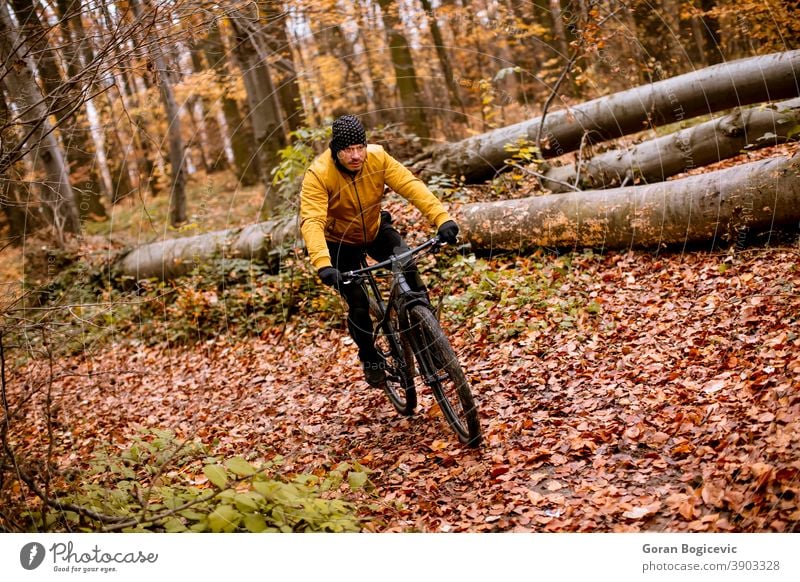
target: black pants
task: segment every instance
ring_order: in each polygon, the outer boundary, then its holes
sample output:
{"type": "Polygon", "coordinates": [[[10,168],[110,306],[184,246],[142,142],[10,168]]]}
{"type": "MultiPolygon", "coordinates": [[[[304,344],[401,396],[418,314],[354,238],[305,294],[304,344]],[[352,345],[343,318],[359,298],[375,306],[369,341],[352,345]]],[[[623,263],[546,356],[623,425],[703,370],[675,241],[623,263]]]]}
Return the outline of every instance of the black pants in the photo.
{"type": "MultiPolygon", "coordinates": [[[[408,247],[397,230],[392,225],[391,218],[388,212],[382,212],[379,230],[375,240],[367,246],[357,246],[327,242],[333,266],[343,272],[361,268],[361,258],[365,254],[378,261],[386,260],[389,256],[406,251],[408,247]]],[[[373,325],[369,312],[368,298],[361,285],[344,285],[340,292],[348,303],[348,329],[359,350],[359,359],[363,362],[376,362],[380,359],[374,346],[373,325]]],[[[425,288],[413,260],[404,271],[410,287],[416,291],[424,291],[425,288]]]]}

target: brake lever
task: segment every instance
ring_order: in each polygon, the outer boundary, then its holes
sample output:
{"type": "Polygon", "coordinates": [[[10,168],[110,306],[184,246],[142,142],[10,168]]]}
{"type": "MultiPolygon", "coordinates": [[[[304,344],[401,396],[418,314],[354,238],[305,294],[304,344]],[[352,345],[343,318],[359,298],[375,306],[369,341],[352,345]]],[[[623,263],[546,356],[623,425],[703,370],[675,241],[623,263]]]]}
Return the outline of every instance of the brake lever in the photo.
{"type": "Polygon", "coordinates": [[[353,274],[349,271],[342,273],[342,285],[358,284],[363,281],[364,275],[357,274],[353,274]]]}

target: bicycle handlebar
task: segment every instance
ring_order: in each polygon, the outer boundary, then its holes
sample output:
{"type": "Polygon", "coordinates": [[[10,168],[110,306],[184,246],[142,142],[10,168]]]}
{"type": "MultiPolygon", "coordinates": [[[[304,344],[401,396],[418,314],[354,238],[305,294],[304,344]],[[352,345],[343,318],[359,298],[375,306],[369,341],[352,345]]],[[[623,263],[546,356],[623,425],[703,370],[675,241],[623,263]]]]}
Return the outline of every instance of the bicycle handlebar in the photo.
{"type": "Polygon", "coordinates": [[[342,273],[342,277],[346,285],[355,280],[361,275],[388,267],[397,261],[403,261],[408,258],[416,255],[429,248],[437,249],[447,243],[442,243],[438,235],[415,247],[398,255],[393,255],[383,261],[367,267],[342,273]]]}

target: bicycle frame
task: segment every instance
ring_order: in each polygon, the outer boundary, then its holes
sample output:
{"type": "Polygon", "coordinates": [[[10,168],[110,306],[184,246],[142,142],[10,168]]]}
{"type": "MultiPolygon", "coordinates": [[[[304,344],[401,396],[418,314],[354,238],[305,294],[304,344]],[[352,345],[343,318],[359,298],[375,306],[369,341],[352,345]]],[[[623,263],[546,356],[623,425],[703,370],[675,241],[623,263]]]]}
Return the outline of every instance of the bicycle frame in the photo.
{"type": "Polygon", "coordinates": [[[427,359],[421,356],[425,346],[420,346],[417,337],[413,334],[406,334],[409,327],[407,313],[409,309],[415,305],[421,304],[429,306],[427,299],[422,297],[410,287],[403,271],[410,259],[421,254],[425,251],[434,252],[444,245],[437,236],[418,246],[373,265],[367,267],[365,258],[362,258],[362,268],[357,270],[349,271],[342,274],[346,284],[357,283],[364,283],[364,278],[371,289],[381,314],[381,320],[377,322],[377,327],[384,326],[393,306],[397,311],[401,329],[395,331],[406,337],[413,349],[415,358],[420,367],[420,372],[427,381],[433,374],[427,359]],[[386,302],[373,275],[375,271],[389,268],[392,273],[392,281],[386,302]]]}
{"type": "Polygon", "coordinates": [[[388,316],[387,306],[397,302],[398,314],[403,324],[405,312],[410,306],[424,302],[421,298],[413,297],[416,293],[409,285],[403,269],[410,259],[429,249],[434,252],[443,245],[437,236],[416,247],[397,255],[393,255],[383,261],[370,266],[366,265],[365,259],[362,258],[362,268],[357,270],[349,271],[342,274],[346,284],[355,283],[363,283],[364,277],[372,291],[381,313],[383,319],[377,324],[382,325],[388,316]],[[373,275],[374,272],[386,268],[392,271],[392,282],[390,287],[387,301],[383,300],[383,295],[373,275]]]}

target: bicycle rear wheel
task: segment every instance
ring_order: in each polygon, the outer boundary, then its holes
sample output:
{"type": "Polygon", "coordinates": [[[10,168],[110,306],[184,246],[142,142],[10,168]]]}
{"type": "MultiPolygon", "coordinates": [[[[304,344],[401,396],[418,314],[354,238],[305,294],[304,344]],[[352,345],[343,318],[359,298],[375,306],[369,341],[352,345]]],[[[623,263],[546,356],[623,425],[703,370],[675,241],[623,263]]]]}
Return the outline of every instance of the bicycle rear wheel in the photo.
{"type": "Polygon", "coordinates": [[[377,324],[375,331],[375,346],[386,362],[386,373],[387,379],[383,388],[393,406],[401,415],[408,416],[413,415],[417,405],[417,396],[414,381],[414,364],[413,351],[407,341],[398,332],[399,328],[397,314],[393,311],[387,320],[380,324],[383,316],[376,302],[370,298],[369,308],[372,318],[377,324]]]}
{"type": "Polygon", "coordinates": [[[456,355],[433,313],[426,306],[414,305],[408,313],[409,318],[410,332],[416,338],[418,351],[419,365],[424,381],[430,386],[439,405],[450,426],[456,433],[460,441],[471,447],[478,447],[482,440],[482,436],[476,407],[471,390],[456,355]]]}

